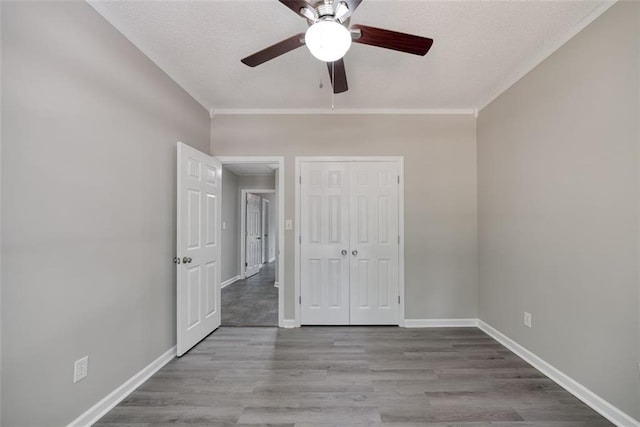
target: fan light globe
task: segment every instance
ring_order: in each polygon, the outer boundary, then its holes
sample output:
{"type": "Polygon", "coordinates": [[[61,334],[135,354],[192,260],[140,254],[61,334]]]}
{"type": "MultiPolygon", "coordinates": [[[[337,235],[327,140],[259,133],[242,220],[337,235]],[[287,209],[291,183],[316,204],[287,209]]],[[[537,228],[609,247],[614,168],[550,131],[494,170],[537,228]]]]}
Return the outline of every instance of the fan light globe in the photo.
{"type": "Polygon", "coordinates": [[[350,31],[338,22],[327,20],[316,22],[307,29],[305,37],[305,44],[313,56],[322,61],[327,62],[333,62],[342,58],[350,48],[352,40],[350,31]]]}

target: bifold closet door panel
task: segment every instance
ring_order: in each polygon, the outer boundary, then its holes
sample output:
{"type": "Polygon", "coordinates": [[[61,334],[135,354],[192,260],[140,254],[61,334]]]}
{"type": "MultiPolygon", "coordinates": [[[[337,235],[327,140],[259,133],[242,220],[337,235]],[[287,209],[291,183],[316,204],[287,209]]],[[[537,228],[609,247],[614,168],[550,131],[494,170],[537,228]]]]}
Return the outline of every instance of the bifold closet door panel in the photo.
{"type": "Polygon", "coordinates": [[[397,162],[352,162],[351,166],[350,217],[350,260],[350,324],[398,324],[399,307],[398,303],[399,287],[398,267],[399,263],[399,186],[398,182],[399,170],[397,162]]]}
{"type": "Polygon", "coordinates": [[[349,178],[349,162],[302,162],[301,167],[301,215],[300,219],[301,257],[300,275],[301,285],[301,323],[319,325],[349,325],[349,193],[350,189],[349,178]]]}

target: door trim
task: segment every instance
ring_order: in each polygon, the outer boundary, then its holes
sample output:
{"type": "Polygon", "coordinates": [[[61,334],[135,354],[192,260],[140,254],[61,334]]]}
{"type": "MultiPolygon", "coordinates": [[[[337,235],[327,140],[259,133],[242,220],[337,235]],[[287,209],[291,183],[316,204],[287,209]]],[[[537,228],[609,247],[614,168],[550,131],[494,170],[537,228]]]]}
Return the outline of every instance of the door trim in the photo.
{"type": "Polygon", "coordinates": [[[301,175],[301,164],[304,162],[335,162],[376,161],[397,162],[398,166],[400,181],[398,190],[399,216],[399,233],[400,237],[398,266],[399,272],[398,282],[400,299],[398,324],[401,328],[405,326],[405,276],[404,259],[405,255],[404,208],[404,156],[295,156],[295,182],[294,203],[295,207],[294,226],[295,235],[294,236],[295,247],[294,264],[294,285],[295,327],[301,327],[301,321],[300,307],[301,285],[300,281],[301,245],[300,241],[301,231],[300,227],[301,213],[301,187],[300,183],[301,175]]]}
{"type": "MultiPolygon", "coordinates": [[[[286,286],[284,255],[285,243],[285,199],[286,195],[285,188],[285,160],[283,156],[215,156],[223,165],[235,163],[255,163],[259,164],[270,163],[277,163],[278,167],[276,171],[277,180],[276,184],[277,204],[277,222],[278,226],[277,239],[277,247],[280,253],[276,253],[278,274],[278,282],[280,285],[278,288],[278,327],[285,327],[284,314],[284,290],[286,286]]],[[[243,261],[242,266],[245,266],[243,261]]]]}

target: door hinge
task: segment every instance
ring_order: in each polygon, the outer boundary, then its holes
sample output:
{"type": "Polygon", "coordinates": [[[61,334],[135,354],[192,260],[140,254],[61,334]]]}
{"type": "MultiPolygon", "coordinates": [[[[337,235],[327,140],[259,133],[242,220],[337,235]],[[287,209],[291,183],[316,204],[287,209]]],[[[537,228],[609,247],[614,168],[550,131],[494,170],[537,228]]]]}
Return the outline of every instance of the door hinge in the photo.
{"type": "Polygon", "coordinates": [[[398,184],[400,184],[400,176],[398,176],[397,179],[398,184]]]}
{"type": "Polygon", "coordinates": [[[398,296],[398,304],[400,304],[400,296],[398,296]]]}
{"type": "Polygon", "coordinates": [[[301,245],[301,234],[299,237],[299,242],[301,245]]]}
{"type": "Polygon", "coordinates": [[[301,296],[299,296],[299,303],[301,306],[301,296]]]}
{"type": "Polygon", "coordinates": [[[302,181],[301,176],[299,176],[299,182],[301,185],[302,181]]]}
{"type": "Polygon", "coordinates": [[[245,267],[248,267],[248,263],[245,262],[245,267]]]}
{"type": "Polygon", "coordinates": [[[400,243],[400,237],[398,234],[398,239],[397,240],[399,245],[400,243]]]}

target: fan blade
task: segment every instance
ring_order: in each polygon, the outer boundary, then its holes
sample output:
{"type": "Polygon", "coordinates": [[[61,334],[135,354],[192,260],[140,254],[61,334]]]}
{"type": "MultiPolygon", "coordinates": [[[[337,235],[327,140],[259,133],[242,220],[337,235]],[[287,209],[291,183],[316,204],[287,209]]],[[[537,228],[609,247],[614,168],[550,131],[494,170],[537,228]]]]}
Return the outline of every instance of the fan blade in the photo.
{"type": "Polygon", "coordinates": [[[343,59],[339,59],[339,60],[332,63],[331,62],[327,63],[329,73],[333,88],[333,93],[336,94],[346,92],[348,89],[347,79],[345,67],[343,59]]]}
{"type": "Polygon", "coordinates": [[[361,25],[352,25],[351,29],[359,29],[361,32],[361,37],[353,39],[353,42],[390,49],[407,53],[424,56],[429,50],[433,43],[433,39],[383,29],[361,25]]]}
{"type": "Polygon", "coordinates": [[[281,3],[303,18],[307,19],[304,15],[299,12],[303,8],[309,8],[313,9],[311,5],[304,0],[279,0],[281,3]]]}
{"type": "Polygon", "coordinates": [[[241,60],[241,62],[251,67],[254,67],[270,60],[304,45],[305,44],[301,41],[304,36],[303,32],[273,45],[251,55],[241,60]]]}

